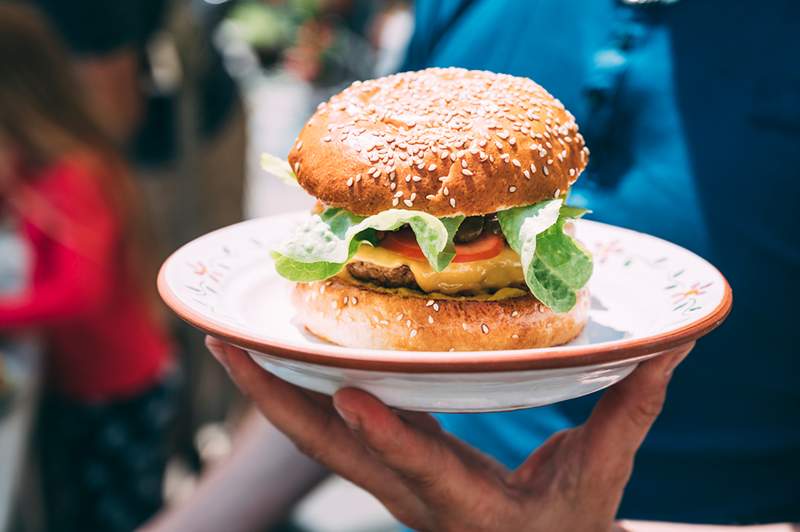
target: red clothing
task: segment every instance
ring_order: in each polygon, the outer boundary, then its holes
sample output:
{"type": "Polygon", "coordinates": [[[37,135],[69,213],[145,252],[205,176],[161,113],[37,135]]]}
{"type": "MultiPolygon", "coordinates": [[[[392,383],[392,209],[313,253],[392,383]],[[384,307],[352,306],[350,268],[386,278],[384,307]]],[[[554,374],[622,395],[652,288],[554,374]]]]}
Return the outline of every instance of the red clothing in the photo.
{"type": "Polygon", "coordinates": [[[85,157],[64,159],[38,172],[34,179],[26,179],[14,195],[12,213],[19,221],[19,232],[30,245],[34,258],[30,285],[21,296],[0,298],[0,331],[34,328],[43,332],[48,344],[50,382],[55,389],[72,398],[87,401],[111,400],[135,394],[156,382],[171,360],[171,346],[163,329],[123,259],[120,222],[101,189],[99,172],[104,171],[102,166],[85,157]]]}

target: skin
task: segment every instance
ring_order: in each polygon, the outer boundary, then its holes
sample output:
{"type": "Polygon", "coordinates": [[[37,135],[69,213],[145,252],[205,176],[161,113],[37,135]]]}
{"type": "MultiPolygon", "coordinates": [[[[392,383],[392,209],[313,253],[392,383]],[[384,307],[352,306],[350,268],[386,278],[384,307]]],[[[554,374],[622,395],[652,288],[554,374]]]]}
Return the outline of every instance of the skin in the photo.
{"type": "Polygon", "coordinates": [[[117,142],[122,143],[129,141],[139,124],[143,113],[143,100],[139,74],[139,59],[135,50],[127,47],[98,57],[86,57],[76,61],[75,68],[80,82],[87,90],[95,117],[107,133],[117,142]]]}
{"type": "Polygon", "coordinates": [[[258,410],[305,454],[375,495],[398,520],[419,531],[556,531],[563,530],[604,531],[621,529],[613,521],[631,471],[635,454],[661,409],[672,372],[694,346],[690,343],[641,364],[628,378],[606,391],[585,424],[554,435],[513,471],[441,430],[429,414],[393,411],[368,393],[354,389],[343,389],[331,397],[297,388],[260,369],[243,351],[209,337],[206,345],[258,410]]]}

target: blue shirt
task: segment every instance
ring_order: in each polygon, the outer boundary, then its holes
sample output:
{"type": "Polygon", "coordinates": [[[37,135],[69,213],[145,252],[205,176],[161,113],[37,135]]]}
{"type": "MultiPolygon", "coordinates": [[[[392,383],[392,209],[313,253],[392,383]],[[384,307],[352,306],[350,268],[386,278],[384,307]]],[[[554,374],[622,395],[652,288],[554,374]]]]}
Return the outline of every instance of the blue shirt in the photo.
{"type": "MultiPolygon", "coordinates": [[[[798,32],[800,4],[792,0],[724,2],[693,0],[645,6],[627,6],[611,0],[417,0],[415,29],[404,69],[445,66],[485,69],[533,78],[556,96],[575,114],[592,152],[590,166],[573,190],[572,200],[592,207],[595,219],[647,232],[678,243],[711,260],[728,278],[734,290],[734,309],[726,324],[702,341],[674,375],[666,406],[640,451],[620,511],[621,517],[712,523],[800,521],[800,394],[796,332],[800,289],[800,83],[798,32]]],[[[513,467],[554,432],[585,420],[597,395],[542,408],[508,413],[440,416],[447,429],[513,467]]]]}

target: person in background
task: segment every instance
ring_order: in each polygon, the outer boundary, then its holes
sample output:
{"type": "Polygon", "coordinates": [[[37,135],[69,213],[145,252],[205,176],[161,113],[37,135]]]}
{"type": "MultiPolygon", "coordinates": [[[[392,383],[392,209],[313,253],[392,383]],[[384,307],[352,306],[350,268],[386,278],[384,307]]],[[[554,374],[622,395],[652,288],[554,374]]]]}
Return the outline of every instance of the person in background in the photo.
{"type": "Polygon", "coordinates": [[[47,353],[47,392],[43,402],[41,457],[48,529],[60,531],[130,531],[160,508],[167,431],[173,418],[173,400],[178,382],[173,363],[173,348],[165,332],[156,303],[151,270],[145,251],[148,244],[139,215],[136,190],[105,130],[96,122],[57,39],[36,12],[18,3],[1,3],[0,8],[0,215],[6,227],[28,252],[17,254],[17,268],[26,272],[20,285],[0,295],[0,335],[34,331],[40,335],[47,353]]]}
{"type": "MultiPolygon", "coordinates": [[[[800,263],[797,215],[791,203],[799,196],[800,140],[800,80],[793,57],[800,6],[791,0],[727,3],[724,9],[711,0],[658,1],[456,0],[449,2],[418,0],[415,4],[415,28],[405,67],[452,66],[485,69],[534,78],[574,112],[592,153],[590,165],[571,197],[592,207],[596,219],[645,231],[677,242],[710,259],[729,279],[737,301],[727,323],[703,341],[672,379],[669,400],[642,445],[619,508],[620,518],[673,522],[669,524],[623,523],[628,530],[718,530],[684,523],[743,525],[800,521],[800,397],[795,379],[797,362],[794,332],[800,263]]],[[[227,487],[220,504],[206,507],[205,522],[221,522],[241,512],[267,520],[287,501],[322,472],[271,427],[247,433],[226,464],[210,474],[188,506],[171,511],[169,522],[176,522],[227,487]],[[294,470],[298,482],[270,483],[270,478],[283,479],[294,470]],[[272,485],[268,494],[256,493],[249,485],[272,485]]],[[[439,416],[445,430],[511,468],[524,464],[532,448],[552,449],[553,435],[591,424],[599,397],[595,395],[547,407],[507,413],[439,416]]],[[[337,470],[355,478],[371,453],[341,456],[331,434],[322,433],[320,417],[299,414],[285,385],[258,374],[236,351],[212,341],[213,350],[271,421],[324,463],[338,457],[337,470]],[[289,407],[293,417],[280,416],[289,407]]],[[[402,456],[384,454],[376,429],[388,427],[386,412],[366,398],[344,395],[337,404],[361,415],[360,429],[353,434],[393,467],[408,471],[432,446],[405,438],[402,456]]],[[[452,470],[431,467],[422,480],[450,489],[448,502],[470,499],[485,488],[480,482],[453,482],[452,470]]],[[[777,524],[752,529],[793,531],[793,525],[777,524]]],[[[423,505],[436,516],[448,516],[437,504],[423,505]]],[[[486,513],[486,504],[461,507],[465,516],[474,508],[486,513]]],[[[513,530],[495,523],[484,530],[513,530]]],[[[561,525],[538,530],[579,529],[561,525]]],[[[573,501],[582,511],[586,497],[573,501]]]]}
{"type": "MultiPolygon", "coordinates": [[[[101,126],[110,134],[120,148],[142,193],[142,210],[156,239],[150,244],[154,260],[161,261],[180,246],[205,232],[242,221],[246,169],[245,156],[247,143],[245,113],[238,89],[212,39],[215,29],[234,2],[207,2],[203,0],[147,0],[125,1],[89,0],[26,0],[42,12],[65,42],[71,65],[101,126]]],[[[184,379],[181,394],[181,413],[176,431],[175,452],[192,469],[201,466],[195,445],[195,432],[206,423],[223,419],[240,396],[213,360],[198,355],[204,350],[202,335],[171,315],[170,329],[179,346],[179,361],[184,379]]]]}

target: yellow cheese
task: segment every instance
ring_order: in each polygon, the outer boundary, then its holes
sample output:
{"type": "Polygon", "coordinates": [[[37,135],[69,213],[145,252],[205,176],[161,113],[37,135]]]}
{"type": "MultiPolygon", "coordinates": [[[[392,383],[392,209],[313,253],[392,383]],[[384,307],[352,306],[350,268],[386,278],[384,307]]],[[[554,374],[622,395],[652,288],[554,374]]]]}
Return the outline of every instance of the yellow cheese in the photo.
{"type": "Polygon", "coordinates": [[[524,277],[519,255],[507,247],[496,256],[489,259],[458,263],[453,262],[441,272],[434,271],[427,261],[417,261],[383,248],[362,244],[353,260],[368,262],[386,268],[394,268],[406,265],[412,271],[419,286],[424,292],[436,292],[444,294],[455,294],[465,292],[477,292],[497,290],[515,285],[524,285],[524,277]]]}

